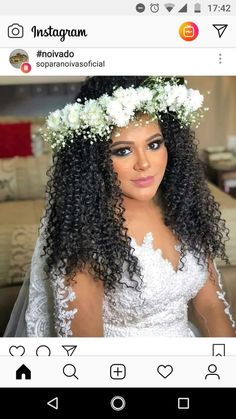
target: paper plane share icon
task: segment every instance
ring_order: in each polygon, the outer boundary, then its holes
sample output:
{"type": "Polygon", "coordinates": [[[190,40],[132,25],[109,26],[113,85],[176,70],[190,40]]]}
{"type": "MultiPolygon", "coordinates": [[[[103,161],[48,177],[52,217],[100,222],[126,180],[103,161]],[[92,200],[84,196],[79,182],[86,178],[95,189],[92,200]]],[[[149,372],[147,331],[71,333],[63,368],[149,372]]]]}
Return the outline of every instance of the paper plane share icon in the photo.
{"type": "Polygon", "coordinates": [[[219,38],[221,38],[228,26],[228,24],[213,24],[213,27],[217,30],[219,38]]]}
{"type": "Polygon", "coordinates": [[[62,345],[62,346],[65,350],[67,352],[67,356],[72,356],[77,347],[77,345],[62,345]]]}

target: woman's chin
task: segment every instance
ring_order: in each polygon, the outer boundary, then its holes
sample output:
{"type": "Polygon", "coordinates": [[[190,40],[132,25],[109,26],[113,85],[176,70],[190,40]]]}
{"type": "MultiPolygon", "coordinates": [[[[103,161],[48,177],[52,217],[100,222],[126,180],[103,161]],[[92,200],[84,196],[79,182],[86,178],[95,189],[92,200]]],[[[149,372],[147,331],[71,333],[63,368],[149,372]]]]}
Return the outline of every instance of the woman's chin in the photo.
{"type": "Polygon", "coordinates": [[[148,202],[152,200],[153,200],[156,195],[156,190],[152,191],[144,190],[140,190],[138,193],[132,194],[129,195],[130,198],[139,201],[144,202],[148,202]]]}

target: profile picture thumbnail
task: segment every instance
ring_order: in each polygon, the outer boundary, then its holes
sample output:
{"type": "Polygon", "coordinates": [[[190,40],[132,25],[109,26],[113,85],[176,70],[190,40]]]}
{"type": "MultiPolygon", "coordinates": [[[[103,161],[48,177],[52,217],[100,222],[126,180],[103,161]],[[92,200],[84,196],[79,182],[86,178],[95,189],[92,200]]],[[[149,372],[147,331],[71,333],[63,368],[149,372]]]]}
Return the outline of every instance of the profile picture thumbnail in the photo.
{"type": "Polygon", "coordinates": [[[21,68],[22,64],[29,61],[29,57],[26,51],[22,49],[15,49],[15,50],[11,52],[9,59],[10,62],[13,67],[19,69],[21,68]]]}

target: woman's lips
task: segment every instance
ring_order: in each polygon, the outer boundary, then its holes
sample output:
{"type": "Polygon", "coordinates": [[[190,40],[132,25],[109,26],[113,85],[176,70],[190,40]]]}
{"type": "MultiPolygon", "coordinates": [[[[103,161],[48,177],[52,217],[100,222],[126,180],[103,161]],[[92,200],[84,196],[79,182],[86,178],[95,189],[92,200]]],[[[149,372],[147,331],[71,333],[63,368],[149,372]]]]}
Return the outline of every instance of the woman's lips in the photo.
{"type": "Polygon", "coordinates": [[[153,176],[149,176],[149,177],[137,179],[138,180],[132,180],[132,182],[134,182],[137,186],[142,187],[150,186],[153,182],[154,181],[154,177],[153,176]]]}

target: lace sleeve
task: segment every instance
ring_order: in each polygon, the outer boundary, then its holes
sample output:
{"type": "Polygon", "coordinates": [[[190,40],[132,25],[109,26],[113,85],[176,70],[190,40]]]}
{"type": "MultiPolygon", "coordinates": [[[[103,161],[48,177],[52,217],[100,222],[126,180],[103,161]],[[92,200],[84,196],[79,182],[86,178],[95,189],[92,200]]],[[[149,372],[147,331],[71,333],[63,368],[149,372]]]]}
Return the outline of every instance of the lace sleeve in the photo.
{"type": "Polygon", "coordinates": [[[68,310],[68,303],[73,300],[75,296],[71,288],[66,286],[64,281],[64,277],[55,270],[53,271],[52,278],[48,279],[44,269],[45,263],[45,256],[42,257],[44,240],[45,242],[44,231],[47,220],[43,220],[42,227],[38,238],[36,244],[31,263],[29,286],[29,294],[28,305],[25,316],[27,332],[27,336],[35,337],[36,336],[46,336],[50,337],[55,336],[64,337],[71,336],[71,320],[74,316],[77,310],[68,310]]]}
{"type": "Polygon", "coordinates": [[[228,316],[231,322],[233,329],[234,327],[234,330],[236,325],[234,320],[230,311],[230,306],[225,297],[226,294],[223,288],[221,273],[219,271],[216,265],[215,261],[213,261],[214,267],[217,274],[217,278],[220,289],[220,291],[217,291],[217,295],[220,300],[222,300],[225,306],[224,312],[225,310],[225,312],[228,316]]]}
{"type": "Polygon", "coordinates": [[[54,309],[55,322],[54,323],[56,332],[58,337],[67,337],[72,336],[71,324],[71,320],[73,319],[75,315],[78,310],[75,308],[72,310],[68,310],[69,302],[74,301],[76,297],[74,292],[70,286],[66,286],[65,283],[64,277],[54,272],[53,277],[53,284],[54,302],[55,310],[54,309]]]}

